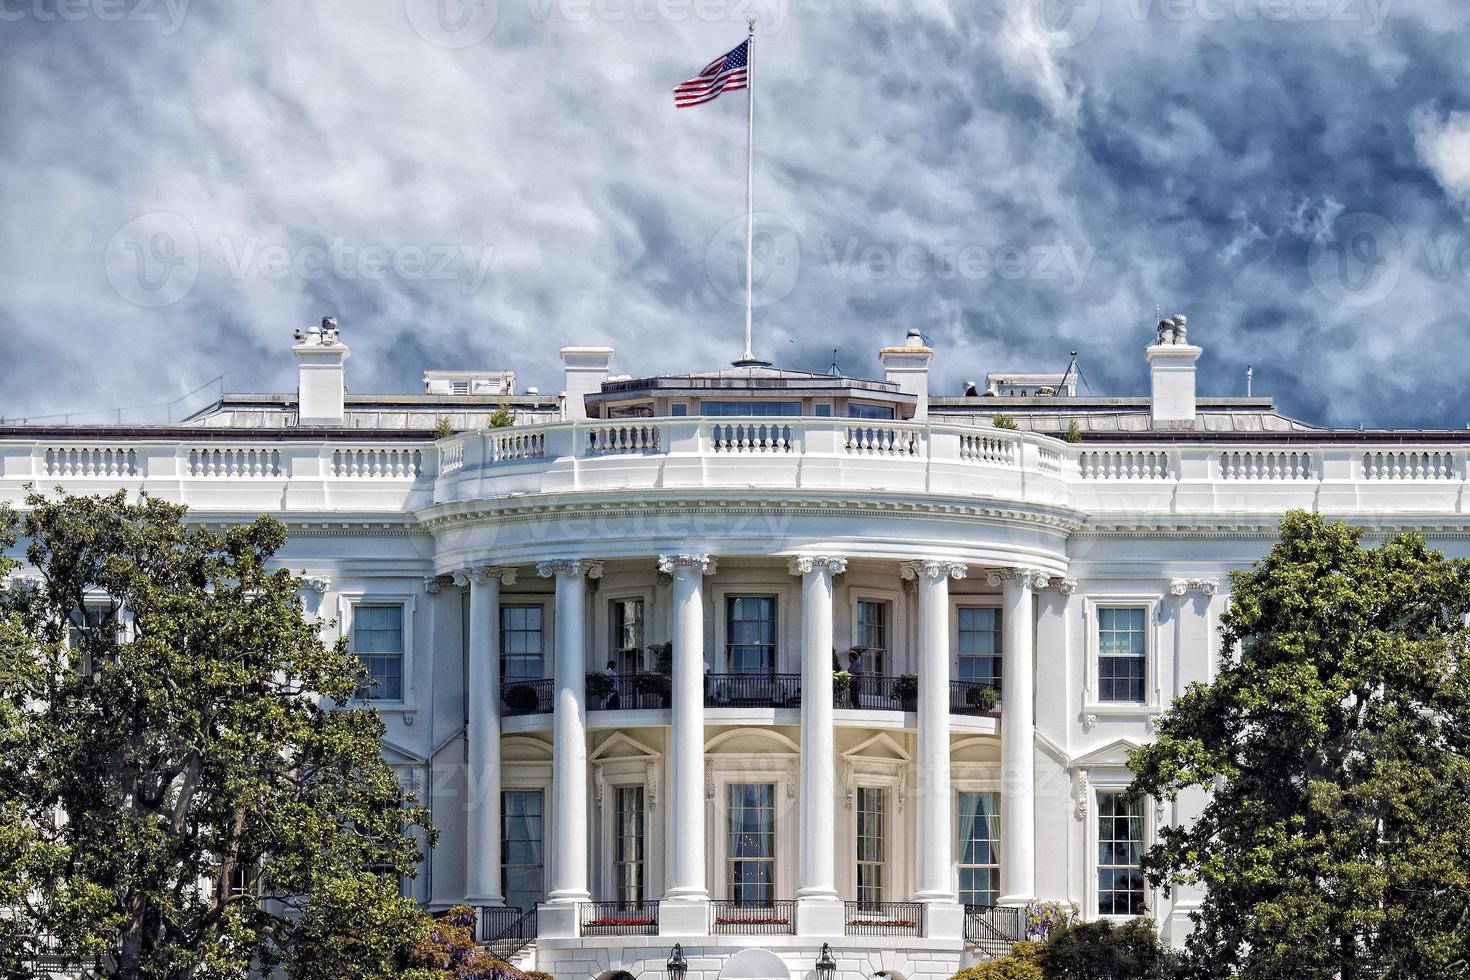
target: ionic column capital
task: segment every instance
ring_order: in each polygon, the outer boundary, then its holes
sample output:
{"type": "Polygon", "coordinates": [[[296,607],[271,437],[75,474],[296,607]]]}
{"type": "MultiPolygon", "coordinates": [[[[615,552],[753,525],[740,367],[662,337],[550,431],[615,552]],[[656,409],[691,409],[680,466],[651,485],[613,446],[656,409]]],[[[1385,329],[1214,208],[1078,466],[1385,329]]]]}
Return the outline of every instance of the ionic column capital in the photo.
{"type": "Polygon", "coordinates": [[[989,570],[986,579],[988,584],[993,587],[998,586],[1008,581],[1017,581],[1024,587],[1034,591],[1047,588],[1051,583],[1051,576],[1047,573],[1037,569],[1026,567],[1010,567],[989,570]]]}
{"type": "Polygon", "coordinates": [[[846,570],[848,560],[844,557],[824,556],[796,556],[788,558],[788,570],[791,575],[803,575],[818,569],[824,569],[834,576],[843,574],[846,570]]]}
{"type": "Polygon", "coordinates": [[[1064,596],[1070,596],[1076,591],[1078,584],[1077,579],[1067,578],[1055,578],[1050,580],[1049,585],[1043,587],[1057,592],[1064,596]]]}
{"type": "Polygon", "coordinates": [[[967,577],[969,567],[963,563],[942,560],[924,559],[902,562],[900,566],[902,579],[917,581],[925,579],[935,581],[951,578],[958,580],[967,577]]]}
{"type": "Polygon", "coordinates": [[[307,589],[318,594],[325,594],[330,587],[331,581],[330,576],[324,575],[317,575],[302,578],[302,586],[307,589]]]}
{"type": "Polygon", "coordinates": [[[678,554],[674,555],[658,555],[657,560],[657,568],[659,573],[672,576],[678,568],[691,568],[703,575],[713,575],[716,570],[716,559],[708,555],[690,554],[678,554]]]}
{"type": "Polygon", "coordinates": [[[1219,580],[1210,578],[1176,578],[1171,581],[1169,590],[1171,595],[1181,597],[1192,591],[1199,592],[1206,596],[1214,596],[1219,590],[1219,580]]]}
{"type": "Polygon", "coordinates": [[[598,560],[584,559],[555,559],[538,562],[536,567],[539,576],[545,578],[561,575],[577,577],[585,576],[592,579],[599,579],[602,575],[604,562],[598,560]]]}
{"type": "Polygon", "coordinates": [[[455,585],[464,589],[471,584],[485,584],[494,579],[498,579],[503,586],[513,586],[518,578],[518,569],[511,566],[500,566],[482,565],[462,568],[452,572],[452,578],[455,585]]]}

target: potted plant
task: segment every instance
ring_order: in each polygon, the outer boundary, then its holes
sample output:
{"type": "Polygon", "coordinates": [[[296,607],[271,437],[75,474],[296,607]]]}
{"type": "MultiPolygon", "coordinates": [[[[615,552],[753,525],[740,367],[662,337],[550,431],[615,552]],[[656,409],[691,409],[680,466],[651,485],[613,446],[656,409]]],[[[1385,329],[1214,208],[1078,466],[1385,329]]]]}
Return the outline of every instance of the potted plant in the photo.
{"type": "Polygon", "coordinates": [[[995,689],[989,686],[979,686],[969,688],[966,693],[966,702],[969,706],[986,712],[995,710],[998,704],[999,697],[995,689]]]}
{"type": "Polygon", "coordinates": [[[852,676],[847,670],[834,670],[833,675],[833,698],[834,706],[841,707],[846,706],[851,690],[852,676]]]}
{"type": "Polygon", "coordinates": [[[590,672],[585,675],[585,693],[589,702],[602,702],[612,693],[614,684],[613,678],[599,672],[590,672]]]}
{"type": "Polygon", "coordinates": [[[526,684],[520,684],[504,689],[504,701],[507,708],[514,712],[523,713],[534,712],[538,706],[538,697],[535,688],[526,684]]]}
{"type": "Polygon", "coordinates": [[[896,678],[893,685],[893,697],[900,702],[903,710],[912,710],[912,706],[916,703],[917,695],[918,675],[913,673],[905,673],[896,678]]]}

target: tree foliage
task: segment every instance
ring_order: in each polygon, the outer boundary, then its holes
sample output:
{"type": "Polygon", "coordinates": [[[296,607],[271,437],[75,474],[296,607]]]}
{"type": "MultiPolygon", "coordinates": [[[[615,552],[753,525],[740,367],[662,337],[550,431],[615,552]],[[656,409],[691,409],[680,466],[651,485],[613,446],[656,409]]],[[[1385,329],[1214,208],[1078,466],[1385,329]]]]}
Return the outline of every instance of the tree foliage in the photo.
{"type": "Polygon", "coordinates": [[[1470,564],[1434,553],[1417,534],[1398,535],[1375,549],[1363,548],[1361,530],[1295,511],[1282,521],[1280,541],[1250,572],[1233,575],[1230,609],[1222,618],[1221,666],[1213,684],[1191,687],[1160,720],[1157,741],[1134,752],[1135,791],[1171,801],[1190,786],[1212,791],[1197,823],[1160,829],[1159,842],[1145,855],[1144,867],[1154,885],[1200,884],[1206,893],[1188,953],[1196,975],[1256,978],[1438,978],[1470,975],[1470,673],[1467,669],[1465,619],[1470,613],[1470,564]]]}
{"type": "Polygon", "coordinates": [[[414,905],[397,895],[396,877],[413,873],[418,854],[407,828],[428,823],[380,755],[383,724],[373,711],[341,709],[362,680],[361,666],[341,642],[326,644],[302,608],[300,580],[275,562],[286,528],[270,517],[220,531],[185,521],[185,508],[145,497],[131,504],[120,494],[109,497],[28,497],[25,517],[0,514],[0,531],[14,541],[18,529],[39,583],[17,582],[0,594],[0,851],[1,900],[19,910],[20,922],[8,931],[12,965],[29,954],[23,934],[51,934],[61,950],[85,964],[100,956],[110,976],[128,978],[225,978],[309,958],[322,944],[345,948],[341,976],[372,976],[369,931],[409,919],[414,905]]]}
{"type": "Polygon", "coordinates": [[[1172,975],[1169,952],[1161,942],[1152,922],[1146,919],[1137,919],[1118,925],[1106,920],[1073,924],[1052,935],[1035,959],[1047,980],[1145,980],[1172,975]]]}

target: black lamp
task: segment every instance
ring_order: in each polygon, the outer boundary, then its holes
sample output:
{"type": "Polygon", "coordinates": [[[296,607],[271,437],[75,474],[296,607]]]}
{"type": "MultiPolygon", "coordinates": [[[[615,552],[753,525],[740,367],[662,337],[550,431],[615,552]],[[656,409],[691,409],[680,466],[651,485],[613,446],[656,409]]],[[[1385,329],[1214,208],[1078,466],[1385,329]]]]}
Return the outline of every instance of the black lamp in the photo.
{"type": "Polygon", "coordinates": [[[834,980],[836,969],[836,963],[829,944],[823,943],[815,968],[816,980],[834,980]]]}
{"type": "Polygon", "coordinates": [[[668,980],[685,980],[688,964],[682,949],[682,945],[676,943],[666,964],[666,973],[668,980]]]}

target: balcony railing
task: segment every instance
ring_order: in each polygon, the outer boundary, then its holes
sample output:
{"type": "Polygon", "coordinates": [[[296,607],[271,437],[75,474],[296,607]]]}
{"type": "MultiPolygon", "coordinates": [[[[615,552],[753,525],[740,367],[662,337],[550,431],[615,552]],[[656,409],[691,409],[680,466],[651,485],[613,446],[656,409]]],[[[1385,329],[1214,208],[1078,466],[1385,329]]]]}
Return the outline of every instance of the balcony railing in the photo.
{"type": "Polygon", "coordinates": [[[852,936],[919,936],[922,916],[920,903],[894,903],[849,901],[845,903],[845,919],[844,934],[852,936]]]}
{"type": "Polygon", "coordinates": [[[891,676],[868,673],[853,676],[847,691],[834,691],[834,707],[850,709],[915,711],[917,707],[917,679],[915,675],[891,676]]]}
{"type": "Polygon", "coordinates": [[[611,679],[611,690],[596,693],[589,691],[587,706],[589,710],[669,709],[671,702],[671,679],[666,676],[649,672],[635,674],[621,674],[611,679]]]}
{"type": "Polygon", "coordinates": [[[533,680],[507,680],[502,683],[502,715],[509,716],[552,713],[553,709],[554,679],[535,679],[533,680]]]}
{"type": "Polygon", "coordinates": [[[480,910],[480,935],[485,946],[494,955],[507,961],[537,937],[537,911],[535,907],[525,910],[515,907],[485,907],[480,910]]]}
{"type": "Polygon", "coordinates": [[[730,901],[711,901],[712,924],[711,929],[713,934],[764,935],[795,934],[796,901],[777,900],[767,903],[754,905],[730,901]]]}
{"type": "Polygon", "coordinates": [[[964,932],[966,943],[993,959],[1009,953],[1013,944],[1026,939],[1025,908],[1016,907],[965,905],[964,932]]]}
{"type": "Polygon", "coordinates": [[[621,901],[617,902],[595,902],[579,903],[579,923],[581,936],[632,936],[657,935],[659,926],[659,901],[621,901]]]}
{"type": "Polygon", "coordinates": [[[983,716],[993,714],[998,706],[999,682],[951,681],[950,714],[983,716]]]}
{"type": "Polygon", "coordinates": [[[745,707],[799,707],[801,697],[801,674],[726,673],[706,675],[705,684],[705,705],[712,708],[745,707]]]}

